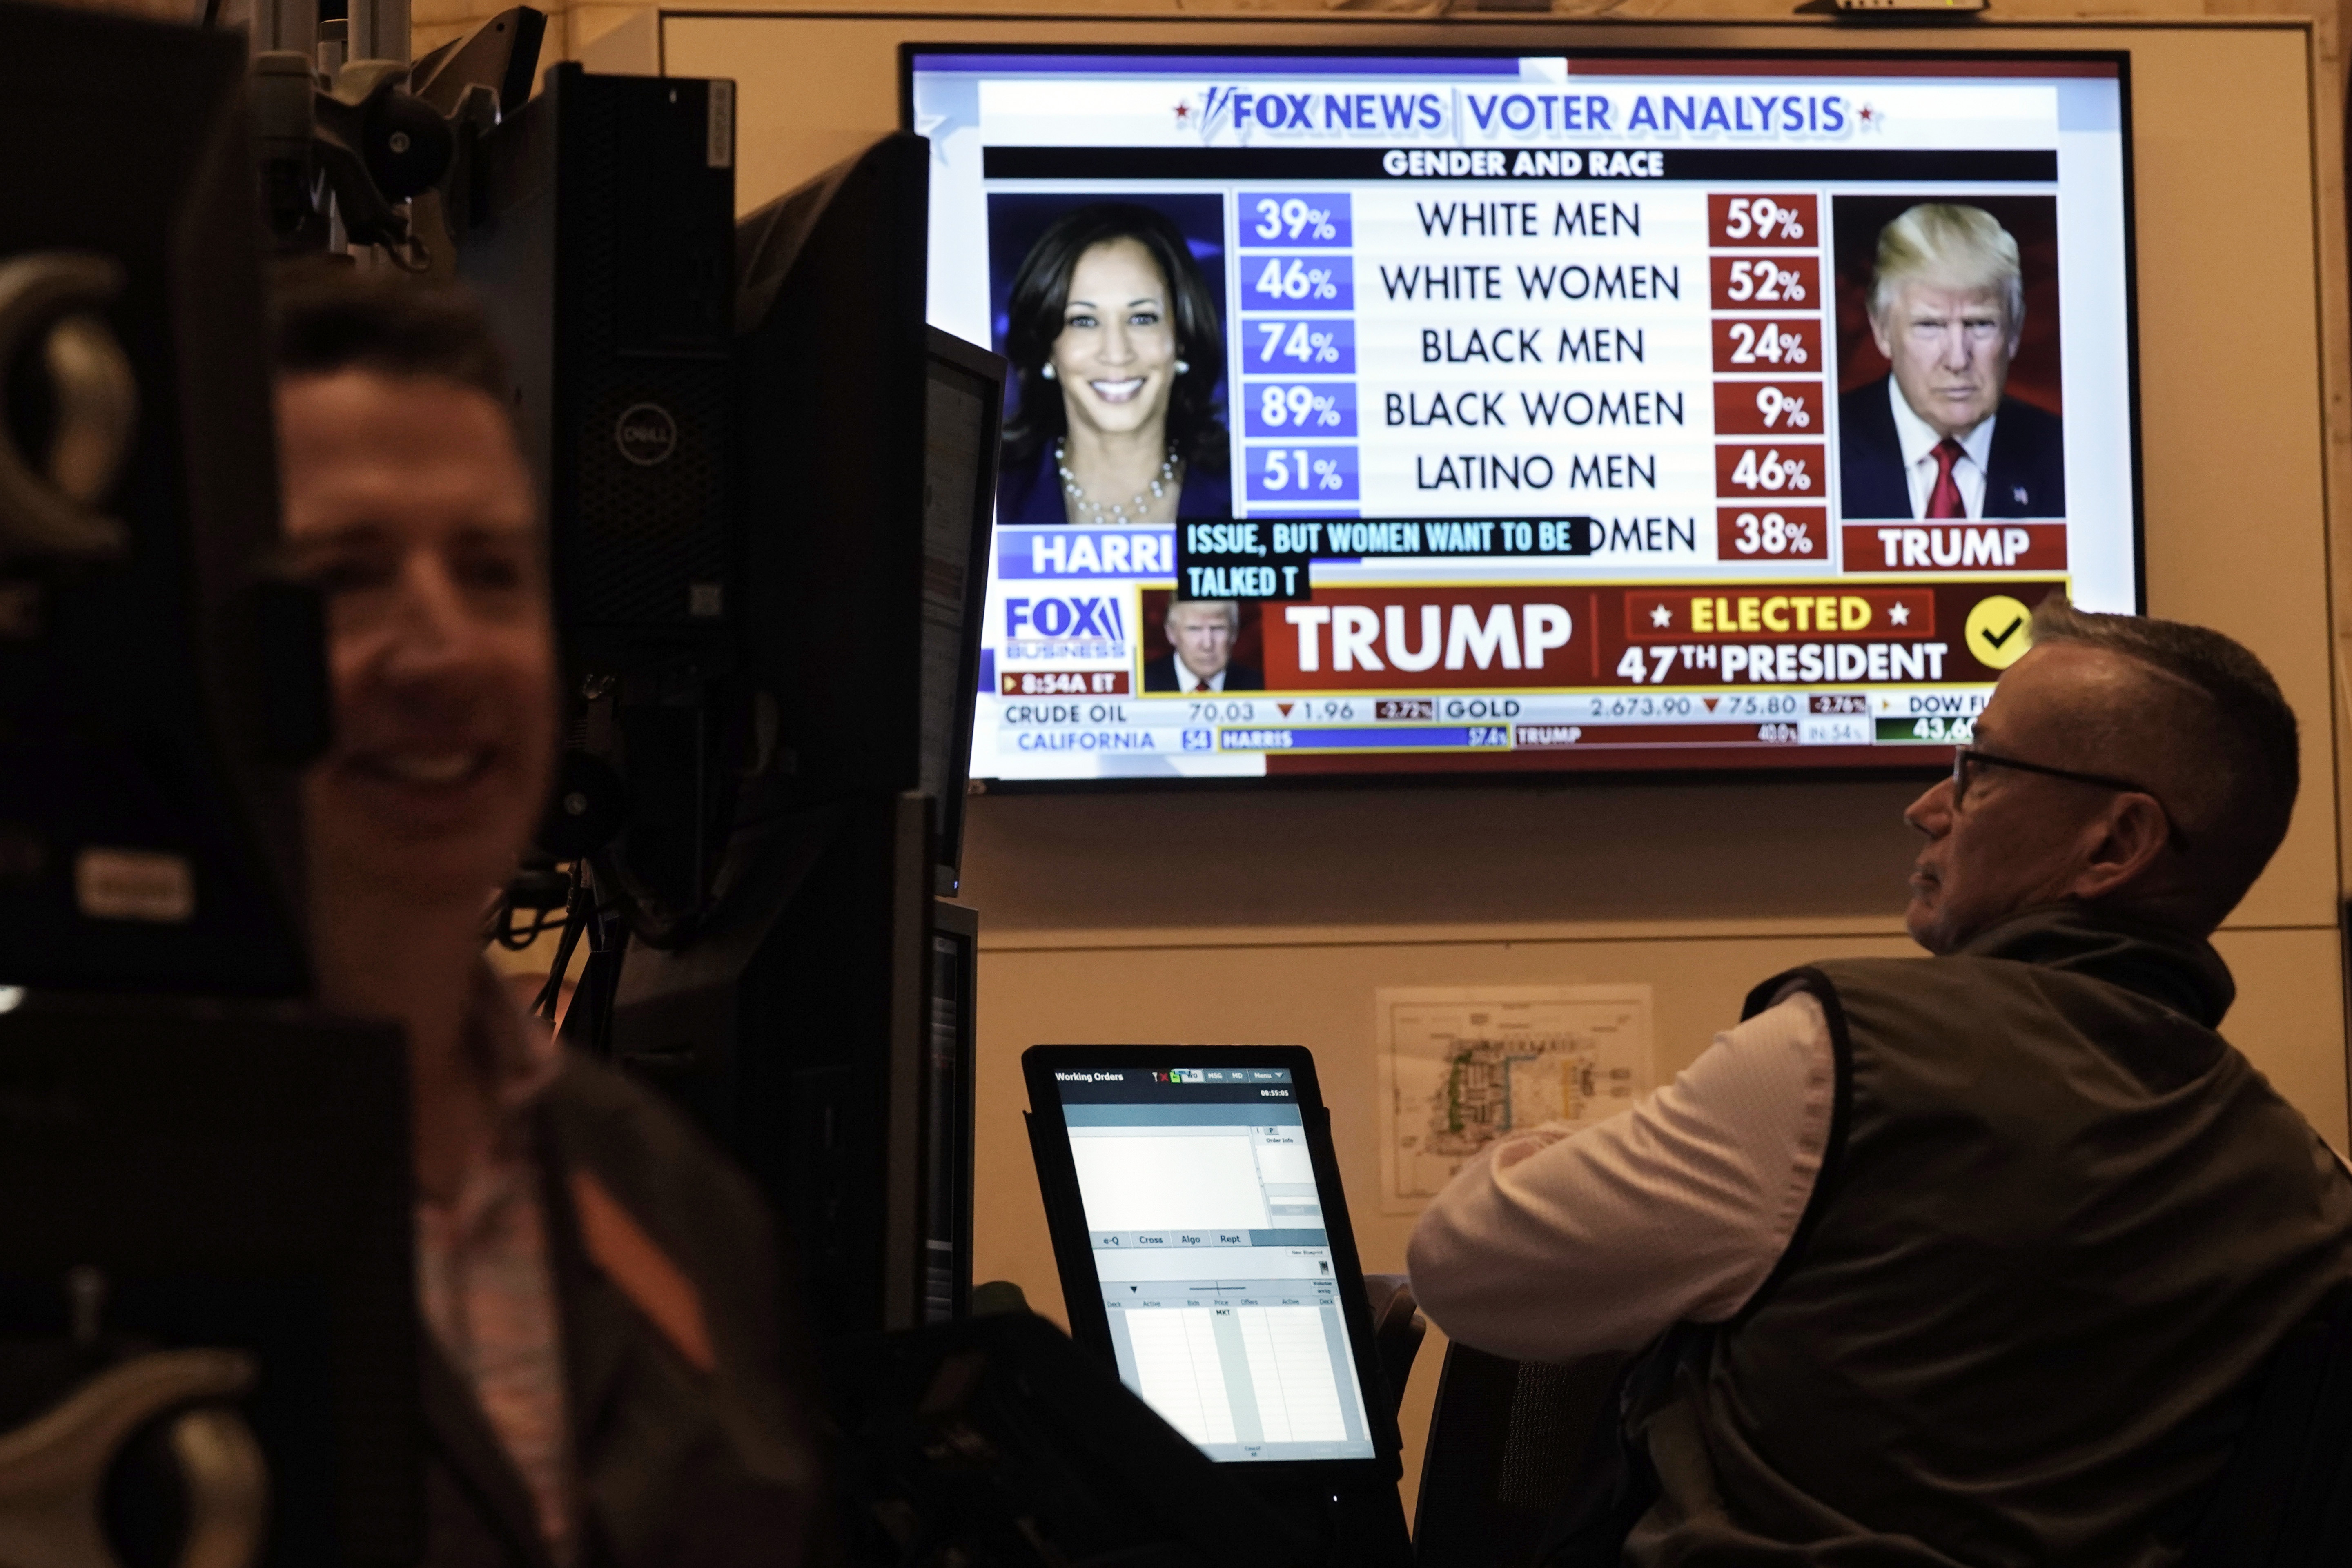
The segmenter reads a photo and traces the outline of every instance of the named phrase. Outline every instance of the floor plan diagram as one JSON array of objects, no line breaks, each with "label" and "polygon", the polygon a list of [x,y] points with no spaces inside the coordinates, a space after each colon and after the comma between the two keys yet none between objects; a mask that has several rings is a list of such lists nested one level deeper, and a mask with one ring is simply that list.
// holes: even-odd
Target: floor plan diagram
[{"label": "floor plan diagram", "polygon": [[1381,1071],[1383,1210],[1391,1213],[1416,1213],[1463,1164],[1501,1135],[1554,1121],[1588,1124],[1628,1108],[1653,1085],[1651,995],[1646,985],[1383,988],[1377,993]]}]

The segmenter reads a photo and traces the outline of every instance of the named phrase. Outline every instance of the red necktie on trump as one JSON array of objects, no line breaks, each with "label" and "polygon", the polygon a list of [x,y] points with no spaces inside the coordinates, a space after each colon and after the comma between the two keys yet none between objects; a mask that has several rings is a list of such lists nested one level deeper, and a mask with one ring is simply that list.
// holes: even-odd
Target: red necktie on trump
[{"label": "red necktie on trump", "polygon": [[1956,519],[1966,517],[1965,505],[1954,475],[1955,466],[1965,451],[1955,439],[1946,437],[1932,451],[1939,468],[1927,503],[1925,515],[1927,520]]}]

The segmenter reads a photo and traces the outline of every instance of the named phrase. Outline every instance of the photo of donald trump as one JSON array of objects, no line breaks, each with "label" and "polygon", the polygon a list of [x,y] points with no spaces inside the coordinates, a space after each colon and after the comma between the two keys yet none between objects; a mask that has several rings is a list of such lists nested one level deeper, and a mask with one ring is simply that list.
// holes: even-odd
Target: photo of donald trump
[{"label": "photo of donald trump", "polygon": [[1234,600],[1188,600],[1175,597],[1167,607],[1161,629],[1171,651],[1146,662],[1144,668],[1144,689],[1148,692],[1204,693],[1254,691],[1265,689],[1260,670],[1233,661],[1242,628],[1242,605]]},{"label": "photo of donald trump", "polygon": [[1868,303],[1869,330],[1891,373],[1845,393],[1839,401],[1842,515],[1849,519],[2063,518],[2065,511],[2063,426],[2060,416],[2006,394],[2024,321],[2024,292],[2017,239],[1990,213],[1976,205],[1932,201],[1910,206],[1879,230]]}]

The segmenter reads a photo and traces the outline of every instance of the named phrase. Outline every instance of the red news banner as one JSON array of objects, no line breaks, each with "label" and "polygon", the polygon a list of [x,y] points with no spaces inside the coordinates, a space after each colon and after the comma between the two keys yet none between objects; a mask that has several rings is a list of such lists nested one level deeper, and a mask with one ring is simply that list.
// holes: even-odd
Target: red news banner
[{"label": "red news banner", "polygon": [[1308,601],[1262,605],[1266,689],[1273,691],[1569,689],[1630,687],[1693,688],[1990,683],[2000,672],[1971,655],[1963,634],[1971,611],[1988,597],[2008,596],[2028,608],[2062,582],[1939,582],[1898,587],[1814,583],[1710,587],[1575,585],[1318,588]]}]

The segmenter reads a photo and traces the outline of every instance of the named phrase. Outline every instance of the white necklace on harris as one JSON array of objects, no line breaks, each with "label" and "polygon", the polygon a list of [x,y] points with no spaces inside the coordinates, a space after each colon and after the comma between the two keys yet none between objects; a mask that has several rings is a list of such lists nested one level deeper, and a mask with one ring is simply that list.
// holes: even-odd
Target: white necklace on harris
[{"label": "white necklace on harris", "polygon": [[1108,504],[1087,497],[1066,461],[1066,441],[1057,439],[1054,450],[1055,463],[1073,515],[1071,521],[1076,523],[1120,525],[1155,521],[1150,515],[1176,484],[1178,462],[1172,447],[1146,490],[1139,491],[1129,500]]}]

